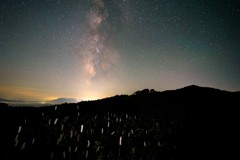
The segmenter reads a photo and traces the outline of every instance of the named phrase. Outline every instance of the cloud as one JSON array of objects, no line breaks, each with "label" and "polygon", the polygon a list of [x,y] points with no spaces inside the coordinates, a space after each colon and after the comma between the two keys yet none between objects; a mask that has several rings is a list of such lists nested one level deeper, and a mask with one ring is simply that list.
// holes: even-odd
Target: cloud
[{"label": "cloud", "polygon": [[59,98],[49,101],[47,101],[46,104],[56,104],[69,103],[75,103],[78,101],[76,99],[72,98]]},{"label": "cloud", "polygon": [[72,98],[58,98],[53,100],[47,101],[26,101],[14,100],[4,99],[0,98],[0,103],[6,103],[10,106],[42,106],[53,105],[67,103],[76,103],[77,101],[76,99]]}]

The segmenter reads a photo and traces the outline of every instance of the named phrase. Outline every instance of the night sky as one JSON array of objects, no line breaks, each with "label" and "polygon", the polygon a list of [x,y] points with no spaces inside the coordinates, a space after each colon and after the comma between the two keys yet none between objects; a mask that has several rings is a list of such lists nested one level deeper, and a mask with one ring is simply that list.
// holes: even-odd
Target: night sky
[{"label": "night sky", "polygon": [[131,94],[136,91],[146,88],[152,88],[159,91],[175,89],[193,84],[217,88],[232,91],[240,90],[240,2],[231,0],[0,0],[0,97],[6,99],[33,100],[44,101],[62,97],[75,98],[79,100],[90,100],[113,96],[117,94]]}]

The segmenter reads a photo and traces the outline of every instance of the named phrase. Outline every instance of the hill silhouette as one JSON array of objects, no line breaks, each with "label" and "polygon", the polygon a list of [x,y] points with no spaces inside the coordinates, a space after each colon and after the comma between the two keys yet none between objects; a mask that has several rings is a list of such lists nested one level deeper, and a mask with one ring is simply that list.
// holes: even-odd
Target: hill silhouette
[{"label": "hill silhouette", "polygon": [[[99,100],[64,104],[41,107],[9,107],[5,104],[0,104],[0,118],[1,132],[0,138],[1,144],[0,159],[194,159],[213,158],[226,152],[223,145],[226,137],[231,140],[229,131],[234,123],[235,109],[239,101],[240,96],[239,92],[230,92],[217,89],[192,85],[177,90],[158,92],[154,90],[145,89],[141,91],[137,91],[132,95],[119,95]],[[217,152],[212,149],[217,149]]]}]

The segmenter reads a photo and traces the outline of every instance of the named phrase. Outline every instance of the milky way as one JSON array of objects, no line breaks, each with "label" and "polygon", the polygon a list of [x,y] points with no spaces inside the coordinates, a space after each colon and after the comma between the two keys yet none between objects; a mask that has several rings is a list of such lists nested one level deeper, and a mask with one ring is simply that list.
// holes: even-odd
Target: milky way
[{"label": "milky way", "polygon": [[87,20],[87,30],[81,42],[81,48],[79,52],[79,53],[83,59],[83,66],[85,74],[85,76],[87,84],[90,84],[93,79],[98,79],[107,78],[108,73],[113,71],[114,68],[117,63],[118,59],[119,56],[117,51],[114,47],[114,45],[110,40],[109,30],[111,29],[111,25],[107,23],[108,13],[106,9],[105,8],[103,0],[95,0],[92,2],[92,6],[87,15],[88,16]]}]

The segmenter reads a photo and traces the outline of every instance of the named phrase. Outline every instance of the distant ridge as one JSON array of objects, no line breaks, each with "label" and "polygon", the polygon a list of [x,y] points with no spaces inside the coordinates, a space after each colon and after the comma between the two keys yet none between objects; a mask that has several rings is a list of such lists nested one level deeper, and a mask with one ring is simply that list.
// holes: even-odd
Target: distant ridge
[{"label": "distant ridge", "polygon": [[84,101],[77,103],[83,110],[90,111],[104,111],[131,112],[143,114],[148,114],[153,115],[164,114],[169,112],[173,112],[179,114],[185,114],[185,111],[190,110],[195,113],[199,113],[203,114],[217,112],[221,110],[225,109],[225,106],[230,106],[235,104],[240,97],[239,92],[231,92],[213,88],[207,87],[202,87],[194,85],[190,85],[179,89],[173,90],[161,91],[150,92],[151,89],[145,89],[136,92],[132,95],[118,95],[102,99],[90,101]]},{"label": "distant ridge", "polygon": [[0,98],[0,102],[24,102],[19,100],[14,100],[4,99]]},{"label": "distant ridge", "polygon": [[189,85],[191,86],[187,86],[179,89],[174,90],[175,92],[179,92],[183,94],[199,94],[203,95],[205,94],[210,95],[221,94],[232,93],[229,91],[222,90],[215,88],[207,87],[203,87],[195,85]]},{"label": "distant ridge", "polygon": [[215,91],[226,92],[230,92],[228,91],[222,90],[215,88],[209,87],[205,87],[194,85],[189,85],[191,86],[187,86],[180,89],[176,89],[179,90],[191,90],[195,91],[193,90],[197,91],[201,90],[204,91],[202,90],[209,91]]}]

